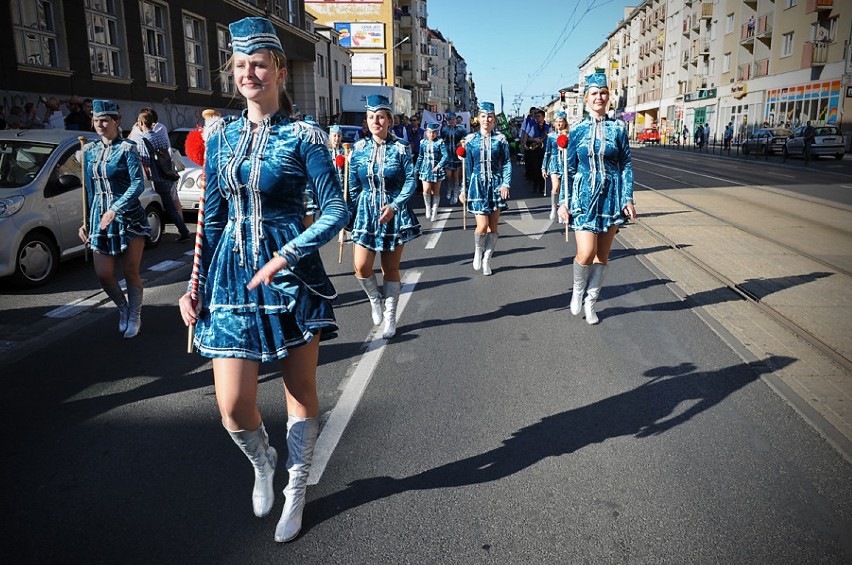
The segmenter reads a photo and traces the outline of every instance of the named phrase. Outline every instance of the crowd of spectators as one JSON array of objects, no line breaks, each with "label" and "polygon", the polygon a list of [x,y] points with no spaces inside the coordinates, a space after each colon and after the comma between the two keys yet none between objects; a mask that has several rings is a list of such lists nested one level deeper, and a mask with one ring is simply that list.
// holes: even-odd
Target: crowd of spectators
[{"label": "crowd of spectators", "polygon": [[60,101],[57,97],[40,98],[35,102],[26,102],[23,106],[17,105],[10,106],[0,105],[0,129],[60,129],[80,131],[94,131],[92,124],[92,99],[82,99],[76,96],[72,96],[67,100]]}]

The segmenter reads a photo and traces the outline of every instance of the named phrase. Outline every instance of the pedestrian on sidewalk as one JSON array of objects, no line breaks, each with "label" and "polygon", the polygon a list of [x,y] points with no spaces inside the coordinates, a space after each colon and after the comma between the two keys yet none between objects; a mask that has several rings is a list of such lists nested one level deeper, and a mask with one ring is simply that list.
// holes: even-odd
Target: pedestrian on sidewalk
[{"label": "pedestrian on sidewalk", "polygon": [[161,198],[163,206],[167,216],[179,231],[179,236],[176,241],[180,242],[189,241],[190,235],[182,215],[175,206],[172,192],[175,186],[176,181],[165,178],[159,169],[152,153],[163,150],[167,152],[170,146],[168,138],[164,133],[155,131],[156,118],[150,111],[143,109],[138,115],[136,125],[141,135],[138,147],[142,163],[157,193]]},{"label": "pedestrian on sidewalk", "polygon": [[[572,128],[568,148],[566,179],[577,179],[574,183],[564,182],[560,199],[559,218],[570,225],[575,234],[577,253],[573,262],[573,288],[570,308],[572,314],[577,315],[584,309],[587,324],[597,324],[599,320],[595,308],[606,272],[610,250],[619,225],[636,217],[633,196],[633,174],[627,129],[622,121],[608,118],[606,114],[610,94],[605,73],[601,68],[585,78],[584,96],[588,117]],[[564,206],[567,193],[569,207]]]},{"label": "pedestrian on sidewalk", "polygon": [[[350,158],[349,187],[349,205],[352,221],[353,260],[356,279],[367,295],[371,304],[373,324],[378,325],[384,321],[383,338],[392,338],[396,332],[396,314],[401,285],[400,264],[405,244],[421,235],[421,227],[409,205],[416,188],[416,178],[409,146],[390,131],[393,121],[390,102],[386,96],[376,94],[367,97],[367,121],[372,137],[357,141]],[[383,279],[383,292],[379,289],[374,270],[375,257],[379,252]],[[384,299],[384,314],[381,306]]]},{"label": "pedestrian on sidewalk", "polygon": [[474,270],[481,270],[483,275],[492,275],[491,261],[499,235],[498,230],[499,219],[502,211],[508,208],[507,200],[510,196],[510,188],[512,169],[511,159],[508,141],[501,132],[495,131],[496,119],[494,104],[490,102],[482,102],[479,109],[478,120],[481,130],[466,137],[464,146],[467,183],[467,193],[463,195],[462,201],[467,211],[474,215],[476,223],[474,238],[475,247],[473,261]]},{"label": "pedestrian on sidewalk", "polygon": [[567,114],[563,110],[556,113],[553,132],[548,133],[546,142],[541,174],[545,179],[549,176],[551,180],[551,210],[549,218],[553,221],[556,217],[561,179],[563,175],[563,152],[561,152],[557,142],[559,136],[563,135],[567,137],[569,133],[567,121]]},{"label": "pedestrian on sidewalk", "polygon": [[443,140],[438,137],[440,126],[436,123],[428,123],[426,129],[426,138],[421,140],[415,170],[422,183],[426,218],[436,222],[441,193],[440,190],[442,181],[445,177],[444,167],[448,158],[458,159],[454,152],[452,156],[449,155]]},{"label": "pedestrian on sidewalk", "polygon": [[[322,130],[303,121],[290,122],[292,106],[286,92],[287,66],[284,51],[271,20],[259,17],[247,17],[229,25],[233,54],[228,64],[234,75],[234,82],[247,107],[240,115],[219,119],[206,134],[205,167],[206,184],[198,302],[194,303],[189,291],[179,299],[183,322],[196,326],[194,344],[202,356],[212,358],[215,391],[223,426],[251,462],[256,473],[251,502],[255,516],[265,517],[274,505],[273,481],[278,455],[271,443],[257,405],[259,363],[277,360],[283,379],[287,413],[287,482],[284,507],[273,537],[278,543],[293,540],[301,529],[308,475],[319,430],[319,408],[316,380],[320,339],[334,338],[337,328],[331,302],[337,295],[324,269],[318,249],[337,235],[349,218]],[[307,229],[301,223],[307,179],[311,177],[323,215]]]},{"label": "pedestrian on sidewalk", "polygon": [[[82,154],[88,214],[88,232],[85,225],[79,229],[79,237],[93,252],[93,261],[96,274],[104,290],[117,306],[120,314],[119,331],[126,338],[134,338],[141,331],[141,311],[143,296],[143,285],[140,273],[140,264],[146,238],[150,232],[147,216],[139,199],[144,190],[144,176],[138,151],[135,143],[122,139],[120,127],[121,116],[117,105],[112,100],[93,100],[93,125],[101,140],[85,144]],[[127,299],[118,283],[116,272],[117,258],[121,261],[122,269],[127,285]]]}]

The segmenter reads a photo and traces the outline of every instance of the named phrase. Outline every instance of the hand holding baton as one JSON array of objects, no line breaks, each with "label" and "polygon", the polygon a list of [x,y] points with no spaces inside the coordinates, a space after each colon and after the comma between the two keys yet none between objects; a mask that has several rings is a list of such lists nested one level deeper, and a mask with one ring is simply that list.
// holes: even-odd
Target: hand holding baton
[{"label": "hand holding baton", "polygon": [[[564,204],[567,210],[569,209],[568,194],[566,183],[568,181],[567,174],[567,147],[569,139],[567,135],[562,134],[557,137],[557,143],[562,161],[562,173],[560,187],[565,193],[565,197]],[[569,228],[570,218],[565,225],[565,241],[569,242]]]},{"label": "hand holding baton", "polygon": [[[88,209],[87,190],[85,180],[84,148],[87,141],[86,136],[79,136],[78,140],[80,144],[81,185],[82,205],[82,209],[83,229],[88,239]],[[85,262],[88,262],[88,247],[87,242],[84,242],[84,258]]]},{"label": "hand holding baton", "polygon": [[463,229],[466,230],[466,202],[467,198],[466,191],[466,155],[465,142],[463,139],[460,146],[456,149],[456,153],[462,164],[462,189],[461,193],[462,197],[461,199],[463,206]]}]

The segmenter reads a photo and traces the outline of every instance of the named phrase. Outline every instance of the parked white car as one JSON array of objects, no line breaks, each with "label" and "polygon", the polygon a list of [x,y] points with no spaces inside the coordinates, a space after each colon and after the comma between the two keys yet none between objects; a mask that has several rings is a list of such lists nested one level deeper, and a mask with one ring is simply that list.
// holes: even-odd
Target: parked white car
[{"label": "parked white car", "polygon": [[178,197],[184,211],[192,210],[197,211],[199,207],[201,192],[199,184],[202,175],[203,169],[188,157],[183,154],[182,159],[185,168],[179,172],[180,177],[178,181]]},{"label": "parked white car", "polygon": [[[32,287],[47,283],[56,272],[60,261],[82,254],[85,248],[78,237],[78,230],[82,223],[81,167],[78,158],[80,147],[78,137],[81,133],[91,140],[100,139],[93,133],[49,129],[45,130],[0,130],[0,278],[7,277],[15,286]],[[159,243],[163,228],[163,210],[160,198],[148,181],[140,200],[146,211],[151,229],[151,238],[145,246],[154,247]]]}]

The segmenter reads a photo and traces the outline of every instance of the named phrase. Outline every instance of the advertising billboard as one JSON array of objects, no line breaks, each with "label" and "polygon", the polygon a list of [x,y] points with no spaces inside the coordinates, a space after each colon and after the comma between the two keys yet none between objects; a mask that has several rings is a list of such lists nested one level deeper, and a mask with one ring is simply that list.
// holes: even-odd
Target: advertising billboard
[{"label": "advertising billboard", "polygon": [[339,42],[342,47],[355,49],[360,48],[385,48],[385,37],[384,24],[379,22],[339,22],[334,24],[335,29],[339,32]]}]

